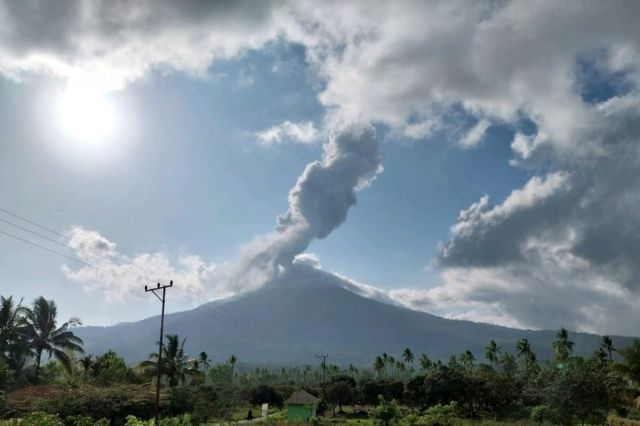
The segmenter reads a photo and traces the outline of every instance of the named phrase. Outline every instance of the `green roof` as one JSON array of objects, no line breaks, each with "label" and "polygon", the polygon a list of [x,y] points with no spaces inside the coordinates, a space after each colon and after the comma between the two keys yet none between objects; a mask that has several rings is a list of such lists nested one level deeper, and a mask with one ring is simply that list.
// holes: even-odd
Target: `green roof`
[{"label": "green roof", "polygon": [[286,404],[293,405],[300,405],[315,404],[319,402],[319,398],[316,397],[303,390],[298,390],[292,394],[290,398],[283,402]]}]

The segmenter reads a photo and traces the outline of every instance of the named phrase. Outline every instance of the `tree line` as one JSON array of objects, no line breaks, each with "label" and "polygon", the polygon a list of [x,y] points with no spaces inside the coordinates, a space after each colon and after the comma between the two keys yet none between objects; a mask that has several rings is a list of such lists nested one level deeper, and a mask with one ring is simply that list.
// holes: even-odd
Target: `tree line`
[{"label": "tree line", "polygon": [[121,419],[131,414],[144,418],[152,415],[153,405],[152,381],[160,367],[163,388],[162,407],[165,415],[189,413],[197,420],[226,419],[241,407],[264,403],[279,406],[296,390],[302,388],[322,398],[319,410],[338,415],[367,415],[372,412],[384,417],[400,412],[394,404],[399,404],[416,414],[437,413],[468,418],[522,419],[563,424],[586,423],[601,424],[609,413],[640,419],[640,412],[633,403],[640,394],[640,339],[627,348],[615,348],[611,337],[604,336],[598,349],[589,357],[574,356],[575,345],[566,329],[559,330],[552,344],[554,359],[539,359],[531,342],[526,339],[519,340],[513,353],[505,350],[494,340],[489,341],[482,356],[467,351],[444,360],[431,359],[428,354],[416,354],[406,347],[397,355],[384,353],[374,357],[370,367],[325,364],[270,367],[242,364],[234,354],[215,363],[204,351],[190,357],[185,347],[187,341],[174,334],[164,336],[162,363],[158,366],[158,355],[154,352],[145,360],[129,366],[113,349],[95,356],[83,354],[82,342],[72,330],[81,322],[75,318],[60,324],[55,303],[40,297],[26,307],[10,298],[0,297],[0,390],[17,389],[36,384],[53,384],[64,390],[49,401],[35,400],[28,404],[8,406],[6,413],[17,415],[36,408],[69,416],[82,415]]}]

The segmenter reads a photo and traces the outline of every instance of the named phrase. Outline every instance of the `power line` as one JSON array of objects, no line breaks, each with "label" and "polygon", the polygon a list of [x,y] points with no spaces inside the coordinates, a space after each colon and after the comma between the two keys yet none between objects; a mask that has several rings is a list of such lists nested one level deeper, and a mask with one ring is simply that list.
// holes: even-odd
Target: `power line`
[{"label": "power line", "polygon": [[66,236],[60,233],[45,226],[41,225],[37,223],[5,209],[0,207],[0,211],[31,224],[37,227],[47,231],[58,236],[65,238],[67,238]]},{"label": "power line", "polygon": [[[128,271],[116,272],[113,270],[105,269],[73,256],[68,255],[23,238],[2,230],[0,230],[0,234],[4,235],[19,241],[41,249],[51,253],[75,262],[91,268],[112,274],[114,273],[123,278]],[[15,226],[21,229],[45,239],[45,240],[53,242],[53,241],[35,232],[24,229],[18,225]],[[137,266],[132,264],[125,264],[123,261],[123,266]],[[88,255],[98,260],[103,260],[95,256]],[[143,279],[148,282],[152,282],[146,277]],[[57,244],[63,247],[68,248],[68,247],[58,243]],[[7,222],[6,220],[0,219],[0,221]]]},{"label": "power line", "polygon": [[[70,250],[74,250],[67,245],[71,242],[71,238],[46,226],[24,217],[18,214],[0,207],[0,211],[25,222],[63,238],[67,244],[63,244],[34,231],[11,222],[4,219],[0,218],[1,221],[24,231],[50,242]],[[105,256],[121,263],[122,265],[131,266],[138,269],[146,274],[152,274],[151,272],[133,263],[124,261],[120,258],[110,253],[104,253]],[[103,257],[90,253],[84,253],[88,256],[98,260],[103,260]],[[145,279],[151,283],[151,281],[146,276]]]},{"label": "power line", "polygon": [[49,252],[68,259],[93,268],[100,269],[97,267],[89,263],[74,257],[70,256],[64,254],[33,242],[14,235],[10,233],[0,230],[0,233],[17,240],[31,245],[47,251]]},{"label": "power line", "polygon": [[[203,307],[201,304],[196,311],[209,317],[215,320],[222,320],[233,326],[240,328],[256,337],[267,336],[276,341],[283,341],[281,337],[276,335],[270,331],[251,323],[241,320],[230,312],[222,308],[220,305]],[[51,243],[55,244],[68,250],[73,250],[68,244],[72,240],[67,236],[49,227],[27,218],[16,213],[0,207],[0,211],[24,222],[62,238],[67,244],[64,244],[35,231],[17,224],[11,221],[1,218],[0,221]],[[100,267],[72,256],[68,255],[14,235],[0,230],[2,234],[62,257],[92,268],[113,274],[114,270]],[[123,266],[136,268],[145,274],[145,277],[138,276],[148,283],[153,283],[146,274],[154,274],[148,270],[131,262],[126,262],[121,258],[109,253],[104,253],[104,256],[112,259],[118,262]],[[96,260],[100,261],[104,260],[104,257],[86,251],[85,255]],[[186,294],[185,295],[193,304],[200,304],[200,302]],[[122,278],[129,272],[133,271],[114,272]],[[219,314],[217,317],[209,313],[214,309]]]}]

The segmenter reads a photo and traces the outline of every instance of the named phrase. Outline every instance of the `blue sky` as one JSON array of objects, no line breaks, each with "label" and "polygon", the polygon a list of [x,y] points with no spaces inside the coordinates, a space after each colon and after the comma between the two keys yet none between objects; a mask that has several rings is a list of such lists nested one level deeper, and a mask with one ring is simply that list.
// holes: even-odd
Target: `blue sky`
[{"label": "blue sky", "polygon": [[[263,147],[253,133],[285,120],[322,122],[323,110],[315,98],[313,77],[305,73],[304,52],[286,45],[274,45],[265,52],[250,52],[240,59],[214,64],[203,79],[178,75],[156,76],[111,96],[128,111],[123,123],[134,130],[112,143],[121,145],[118,155],[108,159],[64,143],[65,134],[52,135],[63,142],[52,143],[50,134],[32,134],[32,129],[15,129],[15,123],[35,121],[34,110],[50,107],[37,91],[59,89],[65,83],[49,78],[27,84],[3,80],[3,133],[9,142],[2,145],[3,192],[6,209],[61,232],[75,225],[99,230],[126,253],[165,251],[173,255],[194,252],[209,260],[233,261],[239,247],[255,236],[269,232],[275,225],[275,218],[287,209],[286,195],[305,165],[321,156],[321,144]],[[382,148],[385,170],[371,187],[359,194],[358,206],[350,212],[348,223],[311,247],[327,268],[384,289],[402,286],[432,286],[438,279],[428,268],[440,242],[446,240],[457,212],[486,193],[501,199],[526,180],[529,172],[510,166],[512,129],[498,125],[490,130],[482,147],[471,151],[459,149],[444,135],[414,141],[388,134]],[[10,293],[28,300],[42,294],[59,300],[66,313],[82,316],[90,324],[94,307],[75,303],[90,296],[65,278],[58,268],[63,260],[48,252],[5,238],[3,250],[14,260],[7,266]],[[127,317],[133,320],[154,313],[153,306],[140,314],[135,307]],[[273,70],[284,61],[286,69]],[[43,123],[56,131],[56,123]],[[240,81],[239,76],[253,80],[249,83]],[[2,229],[15,233],[6,223]]]},{"label": "blue sky", "polygon": [[[164,2],[155,9],[143,6],[145,21],[111,32],[100,26],[106,11],[92,10],[93,22],[69,27],[78,12],[71,3],[55,17],[45,2],[28,14],[15,3],[2,14],[6,29],[48,24],[54,39],[9,29],[0,38],[0,134],[0,207],[73,237],[66,250],[0,222],[0,229],[99,265],[100,273],[0,234],[1,293],[31,300],[40,294],[57,301],[64,316],[78,316],[88,324],[110,324],[155,315],[158,305],[143,294],[140,280],[154,279],[121,268],[132,262],[185,286],[170,301],[171,312],[269,283],[264,276],[257,285],[242,268],[250,257],[283,249],[283,234],[274,231],[277,216],[290,212],[292,233],[302,238],[325,270],[334,272],[372,297],[370,285],[397,303],[445,316],[533,328],[569,327],[587,331],[632,333],[637,306],[631,253],[640,245],[635,206],[638,180],[635,156],[639,40],[631,34],[636,8],[613,8],[604,16],[575,4],[561,9],[543,1],[530,10],[524,1],[468,6],[463,2],[439,3],[430,12],[412,3],[357,3],[324,8],[308,3],[273,2],[259,5],[211,3],[198,21],[188,7]],[[60,100],[79,87],[110,106],[116,122],[106,135],[78,135],[61,126]],[[345,187],[331,156],[359,165],[339,139],[353,123],[375,129],[372,155],[380,157],[383,171],[368,169],[350,176],[368,187]],[[326,238],[317,233],[309,201],[340,190],[358,197],[345,222],[333,223]],[[89,99],[71,119],[101,126],[105,121]],[[315,184],[306,165],[315,162],[327,180]],[[109,253],[123,258],[114,264],[98,250],[101,244],[116,243]],[[438,24],[453,13],[457,16],[446,29]],[[295,132],[306,127],[310,136],[286,132],[284,122]],[[273,140],[264,139],[267,130],[282,132]],[[292,187],[301,191],[287,199]]]}]

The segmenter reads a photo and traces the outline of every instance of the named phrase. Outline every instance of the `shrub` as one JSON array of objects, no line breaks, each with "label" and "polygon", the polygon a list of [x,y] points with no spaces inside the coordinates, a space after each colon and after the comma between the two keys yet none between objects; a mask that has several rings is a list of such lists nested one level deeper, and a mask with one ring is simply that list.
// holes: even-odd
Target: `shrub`
[{"label": "shrub", "polygon": [[69,416],[64,419],[65,426],[109,426],[110,424],[109,420],[105,418],[100,418],[102,419],[95,420],[91,417],[87,416]]},{"label": "shrub", "polygon": [[371,418],[378,424],[384,426],[388,426],[396,422],[400,416],[400,412],[396,403],[395,400],[387,401],[381,394],[378,398],[379,403],[371,413]]},{"label": "shrub", "polygon": [[27,415],[20,419],[9,420],[6,424],[10,425],[31,426],[64,426],[64,424],[58,415],[45,413],[46,412],[34,412]]},{"label": "shrub", "polygon": [[532,408],[530,416],[530,420],[535,422],[542,423],[546,421],[551,421],[553,417],[553,413],[551,408],[546,405],[540,405]]},{"label": "shrub", "polygon": [[640,421],[636,420],[619,417],[612,414],[607,417],[607,425],[610,426],[640,426]]},{"label": "shrub", "polygon": [[422,424],[430,426],[447,426],[452,425],[457,414],[458,408],[457,402],[453,401],[446,405],[440,404],[435,405],[429,408],[425,411],[424,420]]}]

